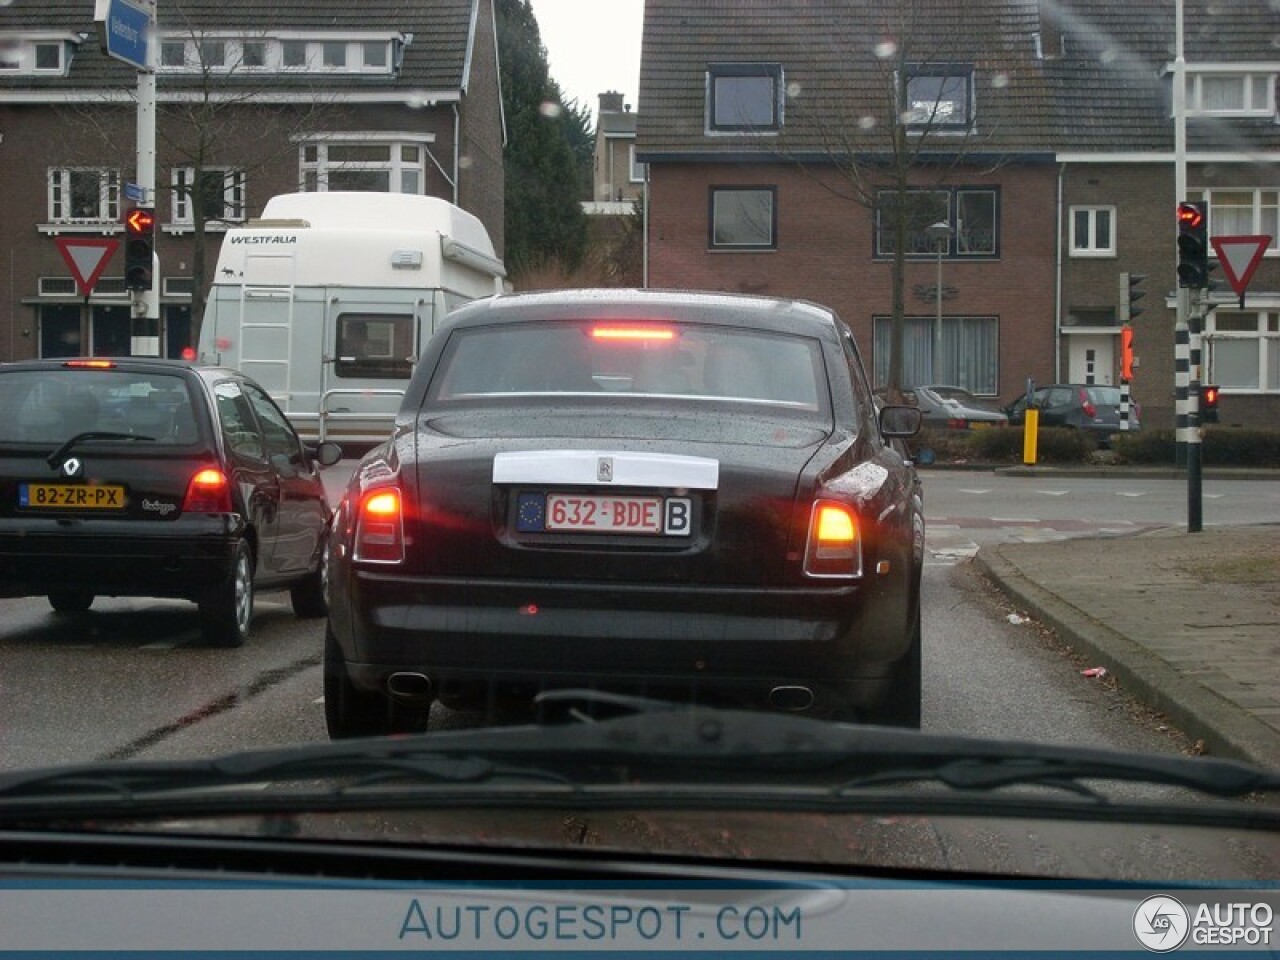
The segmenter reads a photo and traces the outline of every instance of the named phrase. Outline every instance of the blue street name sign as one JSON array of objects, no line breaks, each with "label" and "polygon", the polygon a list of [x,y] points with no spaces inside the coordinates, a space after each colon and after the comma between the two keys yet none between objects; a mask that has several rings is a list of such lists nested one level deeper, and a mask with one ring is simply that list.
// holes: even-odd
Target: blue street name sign
[{"label": "blue street name sign", "polygon": [[124,194],[126,199],[140,203],[145,202],[145,190],[140,185],[133,183],[126,183],[124,186]]},{"label": "blue street name sign", "polygon": [[147,54],[151,22],[150,13],[124,0],[111,0],[107,5],[104,19],[99,21],[105,52],[110,56],[127,63],[141,70],[147,69]]}]

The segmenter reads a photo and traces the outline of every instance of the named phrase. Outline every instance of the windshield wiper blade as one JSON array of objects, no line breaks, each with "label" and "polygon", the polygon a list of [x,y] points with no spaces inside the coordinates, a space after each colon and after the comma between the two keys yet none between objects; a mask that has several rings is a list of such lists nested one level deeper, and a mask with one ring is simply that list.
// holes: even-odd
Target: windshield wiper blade
[{"label": "windshield wiper blade", "polygon": [[56,467],[63,457],[77,444],[90,440],[110,440],[154,442],[156,438],[142,435],[108,431],[85,431],[72,436],[65,441],[47,457],[46,461],[51,468]]},{"label": "windshield wiper blade", "polygon": [[822,802],[837,809],[880,787],[908,781],[944,784],[961,796],[982,798],[1009,787],[1046,786],[1070,790],[1102,806],[1108,799],[1090,785],[1093,780],[1183,788],[1222,798],[1280,791],[1280,774],[1225,759],[1127,753],[1099,749],[934,735],[904,730],[836,724],[773,713],[681,708],[656,709],[593,723],[553,726],[500,727],[279,748],[195,761],[99,764],[0,774],[0,820],[186,811],[190,809],[266,809],[287,799],[291,809],[354,809],[458,794],[506,796],[527,787],[524,798],[618,801],[634,791],[649,801],[712,805],[732,802],[738,789],[766,794],[781,810],[796,802]]}]

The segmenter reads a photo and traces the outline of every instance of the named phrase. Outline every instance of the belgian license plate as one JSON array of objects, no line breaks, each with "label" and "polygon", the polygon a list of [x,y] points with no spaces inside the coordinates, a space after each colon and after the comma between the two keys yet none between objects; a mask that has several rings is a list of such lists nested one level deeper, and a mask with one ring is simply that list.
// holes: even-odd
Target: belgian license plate
[{"label": "belgian license plate", "polygon": [[692,503],[690,498],[678,497],[557,494],[526,494],[518,496],[517,529],[521,532],[573,532],[688,536],[692,531]]},{"label": "belgian license plate", "polygon": [[122,510],[126,507],[124,486],[114,485],[62,484],[30,484],[19,484],[19,507],[27,508]]}]

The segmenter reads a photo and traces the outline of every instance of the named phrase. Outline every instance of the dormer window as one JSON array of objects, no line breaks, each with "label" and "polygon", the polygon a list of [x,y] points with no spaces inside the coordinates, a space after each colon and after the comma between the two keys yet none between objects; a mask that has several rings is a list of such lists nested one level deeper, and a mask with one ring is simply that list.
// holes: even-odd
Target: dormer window
[{"label": "dormer window", "polygon": [[246,37],[220,33],[207,33],[197,36],[174,33],[163,38],[160,44],[160,70],[166,73],[237,73],[242,71],[291,73],[392,74],[399,68],[399,54],[409,35],[362,33],[303,37],[252,36]]},{"label": "dormer window", "polygon": [[973,68],[968,66],[955,64],[924,64],[909,68],[906,79],[906,108],[903,121],[911,131],[922,132],[928,130],[962,132],[970,129],[973,119]]},{"label": "dormer window", "polygon": [[1234,71],[1230,72],[1205,72],[1190,73],[1187,78],[1187,110],[1189,115],[1220,116],[1254,116],[1265,117],[1273,115],[1276,107],[1275,99],[1276,73]]},{"label": "dormer window", "polygon": [[709,67],[707,77],[707,132],[749,133],[776,132],[782,127],[782,71],[780,63],[737,63],[733,64],[714,64]]},{"label": "dormer window", "polygon": [[65,75],[69,59],[68,52],[68,40],[60,37],[25,37],[9,39],[0,34],[0,74],[43,75]]}]

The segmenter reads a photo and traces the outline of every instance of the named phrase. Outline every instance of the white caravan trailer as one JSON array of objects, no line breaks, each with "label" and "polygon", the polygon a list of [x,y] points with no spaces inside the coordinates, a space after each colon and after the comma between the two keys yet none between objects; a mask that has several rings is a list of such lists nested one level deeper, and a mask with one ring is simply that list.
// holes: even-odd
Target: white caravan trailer
[{"label": "white caravan trailer", "polygon": [[367,192],[290,193],[270,199],[261,218],[225,234],[198,342],[201,361],[235,367],[262,383],[304,437],[362,443],[385,439],[422,346],[449,311],[468,301],[502,292],[505,271],[480,220],[456,206],[435,197]]}]

